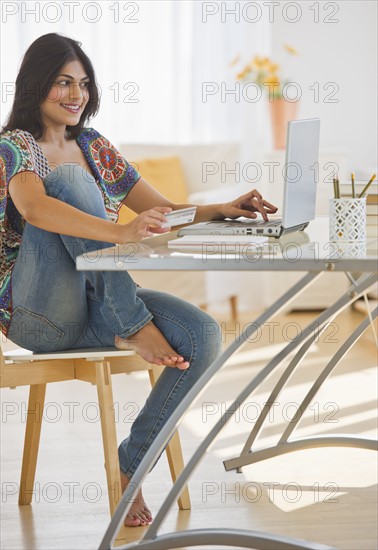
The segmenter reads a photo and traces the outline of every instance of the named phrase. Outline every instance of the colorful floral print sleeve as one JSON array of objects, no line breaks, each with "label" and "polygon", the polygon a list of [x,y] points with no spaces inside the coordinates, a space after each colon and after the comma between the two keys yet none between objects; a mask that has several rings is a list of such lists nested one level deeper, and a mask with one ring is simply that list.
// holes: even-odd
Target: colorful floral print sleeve
[{"label": "colorful floral print sleeve", "polygon": [[[0,135],[0,280],[0,330],[6,335],[10,324],[12,311],[11,286],[11,275],[21,242],[25,221],[15,207],[8,192],[8,186],[12,177],[22,172],[34,172],[43,180],[51,170],[46,158],[38,144],[30,133],[22,130],[13,130]],[[87,127],[76,140],[82,151],[103,197],[108,219],[113,222],[117,221],[120,207],[127,194],[140,177],[139,173],[131,166],[108,140],[95,130]]]},{"label": "colorful floral print sleeve", "polygon": [[77,139],[77,141],[92,171],[103,197],[107,213],[108,219],[112,221],[118,221],[119,210],[125,197],[132,187],[139,179],[140,175],[132,165],[128,163],[111,143],[94,129],[89,128],[84,130]]}]

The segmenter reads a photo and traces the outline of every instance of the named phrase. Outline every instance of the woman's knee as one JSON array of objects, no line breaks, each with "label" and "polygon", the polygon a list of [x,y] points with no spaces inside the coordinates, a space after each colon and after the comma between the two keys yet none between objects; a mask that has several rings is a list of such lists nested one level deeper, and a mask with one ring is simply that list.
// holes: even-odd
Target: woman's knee
[{"label": "woman's knee", "polygon": [[215,319],[205,312],[199,309],[198,308],[197,314],[190,319],[193,332],[196,338],[198,351],[198,355],[205,356],[209,365],[212,363],[221,352],[222,338],[220,326]]},{"label": "woman's knee", "polygon": [[93,177],[84,169],[80,165],[72,163],[60,165],[44,178],[44,186],[48,195],[63,201],[83,211],[96,216],[106,218],[106,213],[101,193]]}]

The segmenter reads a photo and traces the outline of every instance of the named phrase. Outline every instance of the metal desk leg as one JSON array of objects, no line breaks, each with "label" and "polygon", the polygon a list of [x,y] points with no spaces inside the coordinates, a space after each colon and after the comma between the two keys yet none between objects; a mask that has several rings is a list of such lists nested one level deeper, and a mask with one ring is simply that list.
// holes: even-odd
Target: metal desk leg
[{"label": "metal desk leg", "polygon": [[117,550],[172,550],[178,548],[194,546],[210,546],[220,548],[227,545],[242,548],[261,550],[337,550],[333,547],[304,541],[290,537],[277,536],[263,533],[238,529],[208,529],[204,530],[187,530],[183,532],[179,532],[164,534],[153,540],[147,540],[143,539],[135,543],[117,548]]},{"label": "metal desk leg", "polygon": [[[295,420],[290,422],[277,444],[271,447],[265,448],[254,451],[250,448],[257,436],[259,429],[252,432],[247,441],[249,451],[245,445],[241,455],[237,458],[224,461],[225,469],[229,470],[237,468],[238,470],[243,466],[258,462],[265,459],[274,457],[291,452],[304,449],[327,446],[341,446],[356,447],[371,450],[378,450],[378,442],[371,439],[359,438],[343,435],[315,437],[314,436],[288,441],[288,439],[301,420],[304,412],[325,381],[347,352],[370,325],[371,321],[377,317],[378,313],[377,307],[370,316],[366,317],[342,345],[323,370],[303,400],[299,407]],[[276,391],[278,384],[282,387],[281,381],[287,375],[285,371],[275,388]],[[273,392],[268,400],[270,404],[274,394],[275,398],[279,393]],[[265,413],[263,418],[259,423],[259,428],[261,427],[266,415]],[[291,363],[287,369],[291,368]]]},{"label": "metal desk leg", "polygon": [[[146,476],[150,468],[162,451],[165,445],[173,433],[186,410],[192,402],[202,391],[211,378],[224,364],[231,355],[264,323],[273,315],[282,309],[300,292],[320,275],[310,272],[297,283],[253,323],[244,328],[240,342],[234,342],[209,368],[201,377],[178,406],[162,429],[142,460],[119,504],[100,545],[100,550],[109,550],[123,521],[132,503],[132,499]],[[238,399],[225,413],[222,418],[211,431],[194,454],[172,488],[152,524],[141,541],[121,548],[127,549],[138,548],[140,544],[154,543],[155,547],[163,550],[172,548],[171,543],[156,536],[157,531],[192,472],[212,442],[227,422],[231,415],[257,386],[264,380],[287,355],[301,343],[311,336],[314,327],[307,327],[297,342],[292,342],[269,363],[242,392]],[[354,299],[348,292],[324,313],[321,325],[337,312],[344,308]],[[356,293],[361,293],[374,282],[374,277],[370,275],[361,277],[355,290]],[[195,532],[207,540],[218,540],[218,534],[227,530],[211,530],[211,535],[207,529]],[[184,533],[176,533],[179,543],[189,545]],[[277,540],[269,546],[255,546],[255,548],[267,548],[278,549]],[[319,545],[312,545],[308,543],[301,543],[303,548],[319,548]],[[256,539],[252,531],[249,537],[251,548]],[[234,545],[238,544],[237,539],[233,539]],[[271,542],[276,537],[271,536]],[[279,537],[283,542],[285,538]]]},{"label": "metal desk leg", "polygon": [[[327,327],[328,322],[321,327],[320,327],[314,323],[314,333],[301,347],[294,357],[277,382],[258,417],[250,434],[240,454],[240,457],[248,455],[252,452],[252,447],[258,436],[271,409],[284,386],[291,376],[298,365],[303,361],[315,340],[316,340],[322,331]],[[224,460],[225,470],[236,469],[231,465],[234,464],[233,460]],[[242,467],[237,468],[238,473],[241,473]],[[331,317],[331,321],[336,315],[336,314]]]},{"label": "metal desk leg", "polygon": [[[300,415],[296,418],[294,422],[290,423],[284,432],[278,444],[287,443],[288,439],[300,421],[304,411],[311,402],[323,384],[340,361],[361,336],[364,332],[377,317],[378,313],[378,306],[365,318],[339,349],[326,366],[306,395],[299,407]],[[343,446],[347,441],[350,442],[350,446],[355,446],[370,449],[377,449],[377,443],[369,439],[353,438],[351,437],[345,438],[341,436],[335,436],[331,437],[322,437],[321,439],[326,441],[328,445],[338,445],[340,440],[343,439]]]},{"label": "metal desk leg", "polygon": [[[157,437],[146,453],[133,476],[132,482],[128,486],[122,497],[100,544],[99,550],[109,550],[115,539],[117,534],[139,488],[144,479],[176,429],[182,417],[191,404],[201,393],[213,376],[223,367],[226,362],[245,342],[262,325],[283,309],[296,297],[321,276],[322,272],[311,272],[306,275],[285,293],[254,322],[246,326],[243,331],[244,338],[240,338],[228,347],[201,376],[177,407],[161,430]],[[156,517],[150,528],[154,525],[158,529],[162,520],[158,522]],[[171,490],[174,490],[184,472],[183,471]],[[163,515],[163,519],[168,511],[169,507]],[[181,485],[178,491],[179,495],[181,491]],[[186,466],[184,471],[188,471]],[[191,474],[191,469],[187,476]]]},{"label": "metal desk leg", "polygon": [[[307,352],[321,330],[325,328],[327,323],[343,310],[368,288],[376,279],[376,274],[365,275],[358,279],[338,300],[318,316],[309,326],[306,330],[313,327],[313,334],[302,346],[283,373],[273,389],[251,432],[245,444],[239,457],[224,461],[225,470],[237,469],[239,471],[243,466],[287,452],[284,449],[296,450],[300,448],[299,443],[287,443],[286,441],[284,446],[278,444],[268,449],[264,449],[257,451],[252,451],[252,447],[274,402],[285,384]],[[361,328],[362,332],[355,331],[348,339],[349,347],[355,342],[370,323],[370,318],[368,318]],[[367,448],[375,448],[375,443],[370,441]],[[303,413],[298,418],[299,421]],[[341,359],[341,355],[337,362]]]}]

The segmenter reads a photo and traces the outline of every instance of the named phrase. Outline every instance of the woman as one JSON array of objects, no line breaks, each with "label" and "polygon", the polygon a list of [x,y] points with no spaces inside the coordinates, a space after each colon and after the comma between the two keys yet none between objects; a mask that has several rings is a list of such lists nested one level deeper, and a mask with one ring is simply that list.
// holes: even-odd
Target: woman
[{"label": "woman", "polygon": [[[1,182],[0,215],[2,237],[0,272],[0,321],[2,332],[19,346],[38,352],[91,347],[115,346],[134,350],[150,363],[167,366],[131,429],[130,436],[120,444],[119,451],[122,485],[126,487],[147,449],[179,401],[220,352],[220,332],[216,321],[199,309],[171,295],[137,287],[127,272],[75,271],[76,255],[120,243],[137,242],[148,236],[170,230],[162,227],[169,211],[187,206],[173,204],[153,189],[121,155],[107,139],[84,123],[98,112],[99,98],[93,66],[77,41],[51,32],[34,41],[25,54],[16,82],[15,100],[9,117],[0,135]],[[256,190],[229,203],[198,207],[195,222],[245,216],[254,218],[259,211],[264,219],[277,208],[264,200]],[[146,525],[153,519],[140,491],[125,521],[126,526]],[[129,224],[116,224],[119,209],[123,203],[139,215]],[[214,324],[214,330],[208,331],[208,323]]]}]

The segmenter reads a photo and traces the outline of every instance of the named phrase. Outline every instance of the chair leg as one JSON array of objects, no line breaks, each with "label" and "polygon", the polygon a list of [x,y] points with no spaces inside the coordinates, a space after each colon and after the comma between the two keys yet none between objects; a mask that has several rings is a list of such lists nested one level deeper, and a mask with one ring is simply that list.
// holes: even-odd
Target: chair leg
[{"label": "chair leg", "polygon": [[46,389],[46,384],[30,385],[25,436],[21,475],[19,497],[19,505],[31,504],[32,498],[36,468],[39,446]]},{"label": "chair leg", "polygon": [[[166,448],[166,452],[171,475],[173,481],[174,483],[184,468],[184,464],[180,439],[178,431],[176,431]],[[187,484],[183,489],[177,501],[180,510],[190,510],[191,505],[188,487]],[[154,386],[163,369],[163,368],[157,366],[148,371],[152,388]]]},{"label": "chair leg", "polygon": [[[122,491],[118,453],[113,394],[112,387],[110,363],[105,362],[96,362],[96,381],[101,417],[101,424],[103,444],[107,482],[110,511],[112,517],[122,496]],[[126,538],[126,528],[124,525],[119,532],[116,541],[118,543],[124,542]]]},{"label": "chair leg", "polygon": [[229,299],[230,302],[231,314],[232,321],[235,322],[238,320],[238,301],[237,296],[231,296]]}]

